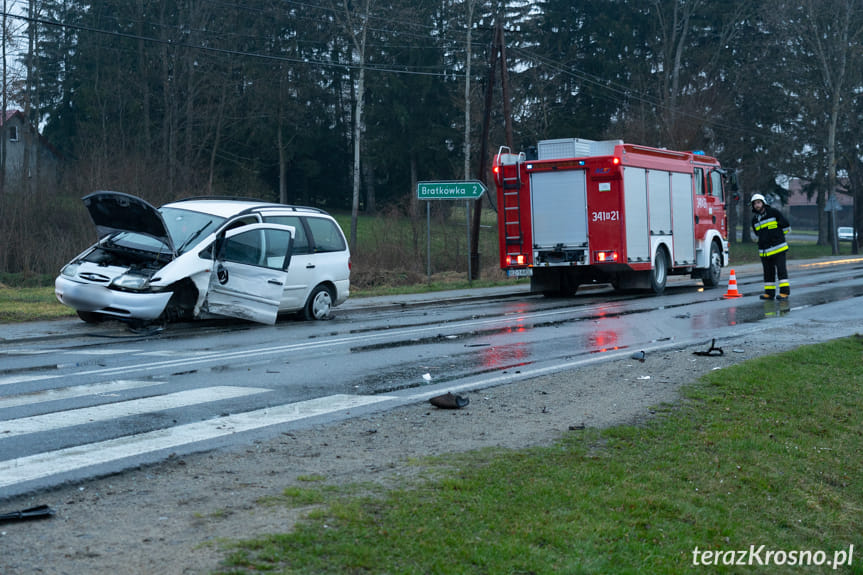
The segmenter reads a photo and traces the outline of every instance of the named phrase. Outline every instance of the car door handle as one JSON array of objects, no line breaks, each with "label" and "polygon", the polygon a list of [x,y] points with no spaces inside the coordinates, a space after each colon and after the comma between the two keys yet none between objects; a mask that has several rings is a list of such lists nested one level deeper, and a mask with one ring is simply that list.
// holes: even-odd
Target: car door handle
[{"label": "car door handle", "polygon": [[278,285],[283,285],[283,282],[275,279],[269,279],[268,282],[269,284]]},{"label": "car door handle", "polygon": [[314,269],[316,266],[312,263],[308,263],[306,267],[306,269]]}]

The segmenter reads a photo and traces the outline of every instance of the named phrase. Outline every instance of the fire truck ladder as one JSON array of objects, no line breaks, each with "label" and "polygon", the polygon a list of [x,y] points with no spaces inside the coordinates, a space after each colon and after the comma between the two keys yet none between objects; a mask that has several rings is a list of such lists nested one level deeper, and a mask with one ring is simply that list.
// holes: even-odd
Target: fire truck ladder
[{"label": "fire truck ladder", "polygon": [[[522,184],[520,166],[523,155],[507,153],[506,156],[509,161],[501,166],[503,187],[503,210],[505,226],[505,238],[507,246],[513,245],[521,247],[523,241],[523,237],[521,221],[521,213],[520,190]],[[502,146],[499,157],[503,157],[504,150],[509,151],[509,149]]]}]

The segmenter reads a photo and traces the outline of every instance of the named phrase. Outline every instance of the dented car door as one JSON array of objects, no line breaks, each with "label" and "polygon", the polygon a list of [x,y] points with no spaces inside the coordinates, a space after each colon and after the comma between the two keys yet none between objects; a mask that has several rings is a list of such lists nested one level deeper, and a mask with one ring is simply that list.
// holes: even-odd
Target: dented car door
[{"label": "dented car door", "polygon": [[207,312],[271,325],[275,323],[287,276],[287,269],[290,264],[294,227],[272,224],[253,224],[229,230],[216,239],[215,253],[205,305]]}]

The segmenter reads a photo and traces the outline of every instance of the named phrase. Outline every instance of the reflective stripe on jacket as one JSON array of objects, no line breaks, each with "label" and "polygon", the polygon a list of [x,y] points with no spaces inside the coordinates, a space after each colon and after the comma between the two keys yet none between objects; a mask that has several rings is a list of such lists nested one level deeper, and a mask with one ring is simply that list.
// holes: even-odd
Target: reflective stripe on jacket
[{"label": "reflective stripe on jacket", "polygon": [[764,210],[754,214],[752,222],[752,228],[758,238],[759,255],[762,257],[768,257],[784,251],[788,249],[788,245],[785,240],[785,236],[790,230],[790,225],[788,221],[782,213],[766,204]]}]

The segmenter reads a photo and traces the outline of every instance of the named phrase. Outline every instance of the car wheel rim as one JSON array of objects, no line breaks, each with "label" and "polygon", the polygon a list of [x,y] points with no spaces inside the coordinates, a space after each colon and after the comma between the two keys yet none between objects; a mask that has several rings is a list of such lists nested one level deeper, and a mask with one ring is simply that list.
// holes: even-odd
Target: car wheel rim
[{"label": "car wheel rim", "polygon": [[323,290],[314,297],[312,309],[313,311],[313,315],[317,320],[327,316],[330,310],[332,301],[329,292],[325,290]]}]

